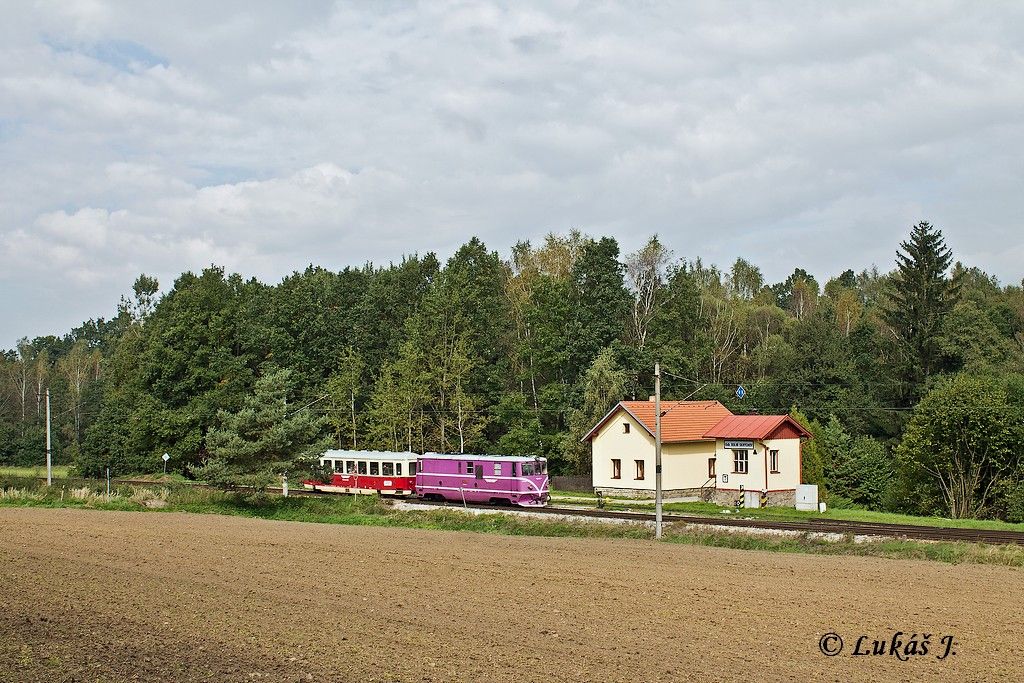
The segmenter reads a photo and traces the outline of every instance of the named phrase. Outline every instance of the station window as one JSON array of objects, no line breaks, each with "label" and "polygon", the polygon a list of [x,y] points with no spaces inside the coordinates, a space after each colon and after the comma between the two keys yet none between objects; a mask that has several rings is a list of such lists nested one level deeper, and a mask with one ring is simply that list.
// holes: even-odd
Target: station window
[{"label": "station window", "polygon": [[367,474],[367,461],[358,461],[358,473],[363,475]]},{"label": "station window", "polygon": [[394,476],[394,464],[390,462],[383,462],[382,465],[382,476]]},{"label": "station window", "polygon": [[733,473],[738,474],[744,474],[748,473],[748,450],[733,450],[734,460],[734,464]]},{"label": "station window", "polygon": [[644,464],[644,460],[635,460],[636,472],[636,480],[643,480],[645,472]]},{"label": "station window", "polygon": [[417,463],[413,462],[409,464],[409,476],[415,476],[417,472]]},{"label": "station window", "polygon": [[496,462],[493,466],[493,472],[494,476],[500,476],[502,472],[501,471],[501,464]]},{"label": "station window", "polygon": [[372,476],[379,476],[379,467],[380,463],[373,461],[369,462],[369,474]]},{"label": "station window", "polygon": [[402,476],[403,474],[403,464],[400,462],[396,463],[395,464],[395,475],[398,476]]},{"label": "station window", "polygon": [[708,458],[708,478],[713,480],[716,476],[716,458]]},{"label": "station window", "polygon": [[612,479],[621,479],[621,459],[612,459]]},{"label": "station window", "polygon": [[356,468],[355,461],[348,460],[350,461],[346,461],[346,473],[351,474],[356,473]]},{"label": "station window", "polygon": [[769,450],[769,465],[771,473],[779,473],[779,466],[778,462],[779,450]]},{"label": "station window", "polygon": [[626,422],[624,422],[622,426],[623,426],[623,433],[625,434],[629,434],[630,432],[630,423]]}]

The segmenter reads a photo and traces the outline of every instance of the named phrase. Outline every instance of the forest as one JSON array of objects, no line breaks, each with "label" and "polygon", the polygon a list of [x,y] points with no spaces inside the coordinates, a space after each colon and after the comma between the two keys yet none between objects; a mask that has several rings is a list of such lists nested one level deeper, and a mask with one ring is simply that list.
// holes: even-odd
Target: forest
[{"label": "forest", "polygon": [[815,435],[804,445],[804,479],[821,487],[832,505],[963,517],[1024,518],[1024,283],[1009,285],[954,258],[939,229],[923,221],[909,230],[884,273],[876,267],[848,270],[823,283],[801,266],[780,283],[766,282],[757,264],[739,257],[727,269],[678,255],[655,235],[636,253],[622,254],[616,239],[573,233],[548,235],[541,244],[517,243],[506,258],[472,237],[443,264],[435,254],[407,255],[385,267],[369,263],[337,271],[311,266],[272,285],[215,267],[181,274],[165,292],[153,277],[141,275],[110,317],[91,319],[64,335],[23,339],[0,355],[0,465],[41,465],[44,461],[46,389],[51,394],[55,463],[71,465],[82,476],[160,472],[165,451],[172,471],[213,482],[253,482],[309,467],[309,457],[329,447],[366,449],[544,455],[555,473],[588,474],[590,447],[579,438],[619,400],[652,394],[654,362],[662,364],[665,399],[718,399],[735,412],[791,413]]}]

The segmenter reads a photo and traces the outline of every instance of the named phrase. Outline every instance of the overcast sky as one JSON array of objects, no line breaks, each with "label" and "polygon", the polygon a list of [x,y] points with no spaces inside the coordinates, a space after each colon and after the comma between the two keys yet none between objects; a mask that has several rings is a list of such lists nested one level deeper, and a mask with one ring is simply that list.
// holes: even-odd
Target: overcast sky
[{"label": "overcast sky", "polygon": [[824,280],[847,268],[889,267],[911,224],[925,218],[942,229],[958,258],[1015,284],[1024,274],[1024,2],[836,3],[574,3],[200,2],[69,0],[33,3],[0,1],[0,348],[21,337],[64,332],[86,318],[111,315],[139,272],[155,274],[165,291],[178,273],[215,263],[272,282],[312,262],[333,269],[433,250],[444,258],[474,234],[506,256],[512,243],[570,229],[617,237],[627,253],[656,231],[679,257],[697,257],[726,266],[738,255],[754,262],[775,282],[800,265]]}]

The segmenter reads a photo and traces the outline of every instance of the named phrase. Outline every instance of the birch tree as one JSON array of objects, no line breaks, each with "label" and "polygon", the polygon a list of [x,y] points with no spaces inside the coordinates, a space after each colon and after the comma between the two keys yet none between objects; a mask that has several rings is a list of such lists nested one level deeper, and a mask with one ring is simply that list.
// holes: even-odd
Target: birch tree
[{"label": "birch tree", "polygon": [[625,267],[626,281],[633,296],[631,320],[633,337],[638,349],[643,349],[646,344],[649,326],[659,303],[659,294],[663,285],[667,269],[672,257],[672,251],[666,248],[656,236],[651,237],[645,246],[636,252],[627,256]]}]

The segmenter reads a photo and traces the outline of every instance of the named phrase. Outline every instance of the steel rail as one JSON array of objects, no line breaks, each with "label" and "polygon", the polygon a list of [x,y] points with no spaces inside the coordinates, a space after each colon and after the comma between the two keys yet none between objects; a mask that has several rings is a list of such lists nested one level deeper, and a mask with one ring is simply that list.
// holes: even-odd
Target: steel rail
[{"label": "steel rail", "polygon": [[[923,540],[979,542],[995,544],[1024,544],[1024,532],[1008,531],[872,522],[862,522],[828,519],[803,521],[762,519],[737,517],[712,517],[682,514],[665,514],[664,521],[697,525],[790,531],[806,533],[826,533],[859,536],[877,536]],[[521,508],[526,511],[558,515],[572,515],[600,519],[615,519],[639,522],[653,522],[656,516],[652,513],[569,508],[546,507],[542,508]],[[502,510],[491,506],[469,506],[473,508],[485,510]],[[447,503],[416,501],[432,505],[447,506]]]}]

